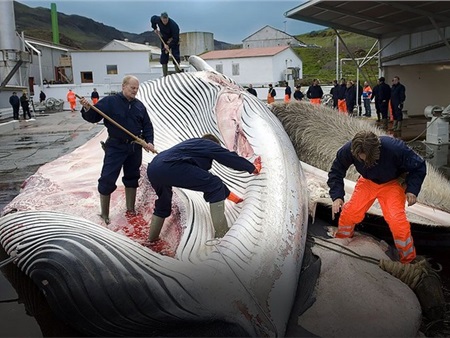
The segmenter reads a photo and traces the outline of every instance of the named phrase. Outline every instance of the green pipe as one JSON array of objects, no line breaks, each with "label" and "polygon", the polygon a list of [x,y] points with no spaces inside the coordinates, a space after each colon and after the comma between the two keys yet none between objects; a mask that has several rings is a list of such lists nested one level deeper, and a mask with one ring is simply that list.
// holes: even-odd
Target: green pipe
[{"label": "green pipe", "polygon": [[59,34],[58,19],[57,15],[58,15],[55,3],[51,3],[51,17],[52,29],[52,33],[53,43],[55,44],[59,44]]}]

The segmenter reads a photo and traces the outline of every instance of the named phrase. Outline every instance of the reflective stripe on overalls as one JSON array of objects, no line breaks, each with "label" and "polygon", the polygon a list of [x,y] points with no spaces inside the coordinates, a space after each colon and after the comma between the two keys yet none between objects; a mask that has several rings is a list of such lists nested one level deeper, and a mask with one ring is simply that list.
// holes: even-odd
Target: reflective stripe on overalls
[{"label": "reflective stripe on overalls", "polygon": [[410,224],[406,217],[405,209],[406,195],[403,187],[395,180],[382,184],[377,184],[370,180],[360,177],[357,182],[354,191],[350,200],[344,204],[339,220],[338,232],[335,237],[342,238],[352,237],[355,225],[359,223],[363,220],[368,209],[372,206],[373,202],[377,199],[383,212],[383,215],[392,233],[395,245],[399,253],[401,263],[409,263],[416,257],[416,253],[410,228]]}]

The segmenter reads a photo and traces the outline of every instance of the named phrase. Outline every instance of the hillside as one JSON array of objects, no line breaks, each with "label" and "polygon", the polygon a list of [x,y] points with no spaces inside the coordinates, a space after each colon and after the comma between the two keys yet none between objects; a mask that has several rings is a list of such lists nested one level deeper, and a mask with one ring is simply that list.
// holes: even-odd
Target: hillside
[{"label": "hillside", "polygon": [[[312,79],[316,78],[320,79],[321,83],[331,83],[336,77],[336,35],[333,29],[327,29],[319,31],[314,31],[304,34],[295,37],[307,44],[320,46],[320,48],[295,48],[295,52],[300,56],[303,62],[303,79],[302,84],[309,85]],[[339,32],[349,50],[358,58],[365,57],[377,40],[372,38],[347,32]],[[378,75],[377,60],[375,59],[366,64],[362,69],[360,76],[361,81],[364,81],[365,74],[371,83],[375,83]],[[350,60],[343,61],[343,68],[341,72],[342,77],[349,79],[356,79],[357,68],[354,62]],[[339,43],[339,59],[344,58],[350,58],[349,54],[342,43]],[[371,53],[371,56],[379,49],[375,48]]]},{"label": "hillside", "polygon": [[[149,42],[152,45],[159,46],[160,43],[158,38],[151,30],[140,34],[119,31],[113,27],[105,25],[88,18],[76,15],[68,15],[58,12],[58,21],[59,27],[60,43],[66,46],[76,49],[96,50],[101,48],[114,39],[124,40],[125,38],[132,42],[141,43]],[[14,5],[16,29],[19,33],[23,31],[26,36],[46,41],[52,41],[51,12],[49,8],[38,7],[32,8],[18,2],[14,0]],[[230,44],[215,40],[215,49],[225,49],[230,48]]]}]

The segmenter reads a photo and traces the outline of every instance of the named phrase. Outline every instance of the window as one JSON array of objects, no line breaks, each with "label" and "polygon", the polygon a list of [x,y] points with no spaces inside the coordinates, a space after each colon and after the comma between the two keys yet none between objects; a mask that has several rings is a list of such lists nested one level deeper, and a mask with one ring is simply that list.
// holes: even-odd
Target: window
[{"label": "window", "polygon": [[217,64],[216,67],[216,71],[220,73],[223,73],[223,65],[221,64]]},{"label": "window", "polygon": [[232,75],[235,76],[240,75],[239,72],[239,64],[232,64]]},{"label": "window", "polygon": [[107,74],[111,75],[118,74],[117,67],[117,65],[108,65],[106,66],[107,72]]},{"label": "window", "polygon": [[81,83],[93,83],[93,76],[92,71],[83,71],[85,72],[81,72]]}]

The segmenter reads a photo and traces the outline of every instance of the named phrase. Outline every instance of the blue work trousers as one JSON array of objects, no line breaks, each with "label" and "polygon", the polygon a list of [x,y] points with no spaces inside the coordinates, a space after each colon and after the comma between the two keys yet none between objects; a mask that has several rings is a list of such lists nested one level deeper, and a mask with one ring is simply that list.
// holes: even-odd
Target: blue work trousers
[{"label": "blue work trousers", "polygon": [[183,161],[170,162],[156,161],[149,164],[147,171],[148,177],[158,197],[155,203],[154,215],[164,218],[168,217],[171,213],[172,187],[177,187],[184,188],[196,191],[200,191],[204,193],[204,198],[207,202],[212,203],[218,202],[226,199],[230,192],[228,188],[225,186],[220,178],[197,166]]},{"label": "blue work trousers", "polygon": [[116,182],[122,168],[123,166],[123,176],[122,181],[125,187],[134,188],[138,188],[138,181],[140,177],[140,168],[142,161],[142,147],[135,143],[125,143],[121,140],[110,138],[105,142],[105,155],[101,175],[98,181],[98,190],[101,195],[108,195],[117,189]]}]

